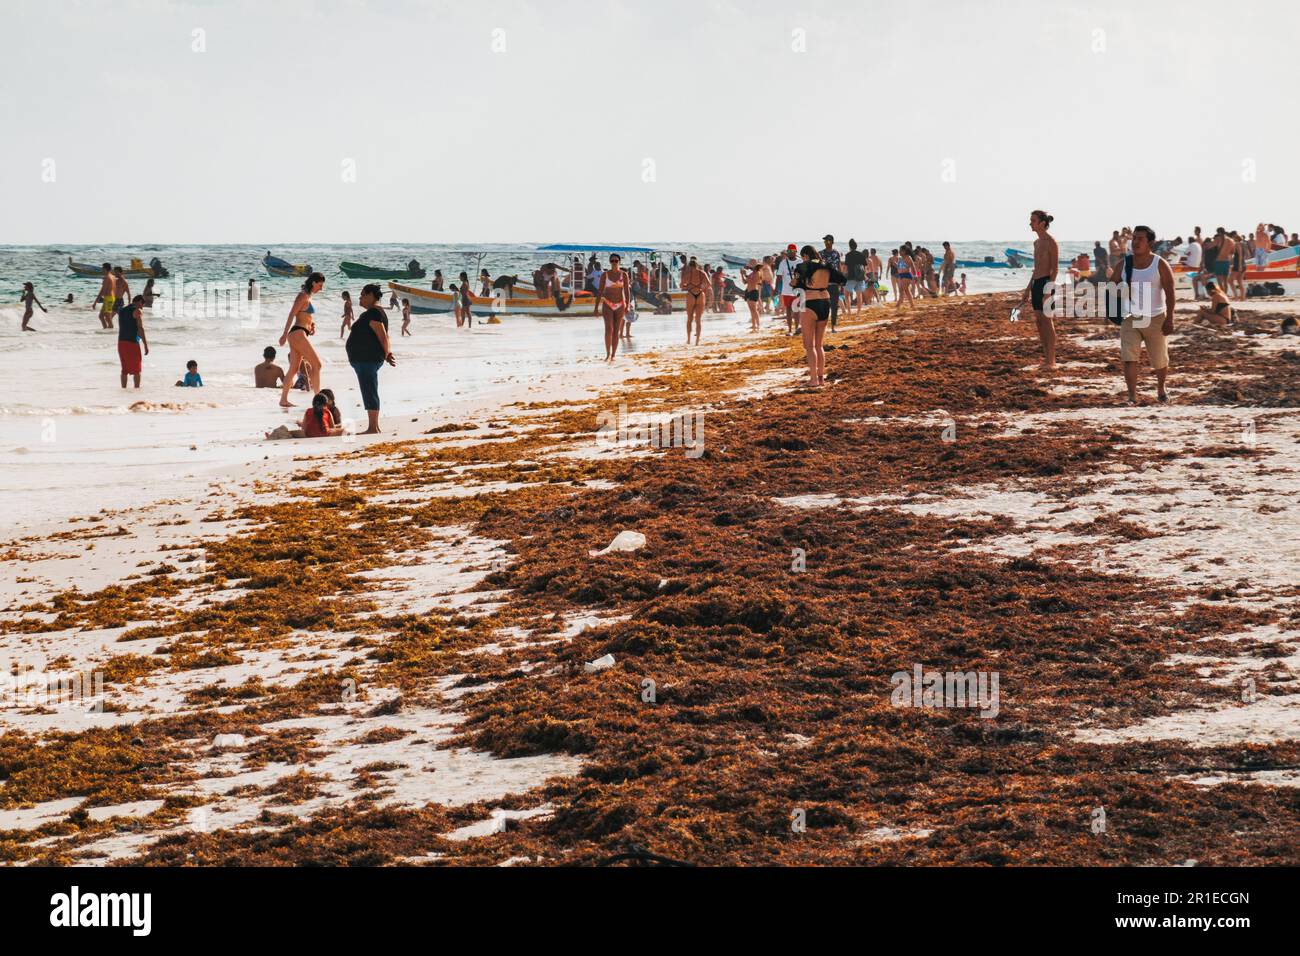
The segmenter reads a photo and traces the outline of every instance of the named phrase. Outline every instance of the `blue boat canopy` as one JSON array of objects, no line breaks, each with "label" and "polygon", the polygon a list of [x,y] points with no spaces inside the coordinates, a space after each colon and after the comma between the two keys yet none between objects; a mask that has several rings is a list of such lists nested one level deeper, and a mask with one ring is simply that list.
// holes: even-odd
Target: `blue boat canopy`
[{"label": "blue boat canopy", "polygon": [[600,252],[630,254],[643,254],[647,255],[657,250],[649,247],[609,245],[569,244],[553,244],[538,247],[537,252],[578,253],[596,253]]}]

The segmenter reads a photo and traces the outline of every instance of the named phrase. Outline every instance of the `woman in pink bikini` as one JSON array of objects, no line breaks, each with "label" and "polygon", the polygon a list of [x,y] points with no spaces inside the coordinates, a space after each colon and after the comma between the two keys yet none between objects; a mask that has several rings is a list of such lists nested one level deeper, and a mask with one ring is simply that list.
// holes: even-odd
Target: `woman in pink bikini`
[{"label": "woman in pink bikini", "polygon": [[602,273],[596,297],[596,304],[593,314],[603,313],[604,321],[606,360],[611,362],[615,359],[624,321],[630,306],[631,287],[629,274],[621,270],[621,257],[617,254],[611,254],[609,268]]}]

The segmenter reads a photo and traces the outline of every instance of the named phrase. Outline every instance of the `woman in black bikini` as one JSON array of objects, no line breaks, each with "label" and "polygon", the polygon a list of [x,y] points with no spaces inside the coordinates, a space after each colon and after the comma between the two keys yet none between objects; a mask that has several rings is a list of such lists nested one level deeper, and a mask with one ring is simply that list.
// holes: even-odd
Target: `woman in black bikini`
[{"label": "woman in black bikini", "polygon": [[296,380],[300,366],[306,363],[311,392],[315,394],[320,393],[321,359],[308,339],[315,333],[314,308],[311,301],[312,296],[323,288],[325,280],[321,273],[313,272],[308,278],[295,299],[279,341],[280,346],[288,345],[290,349],[289,366],[284,381],[280,403],[280,407],[292,407],[292,403],[288,401],[288,392]]},{"label": "woman in black bikini", "polygon": [[687,293],[686,306],[687,323],[686,328],[686,344],[691,345],[692,324],[695,330],[695,344],[699,345],[703,313],[712,298],[712,280],[707,270],[700,267],[696,257],[691,257],[687,265],[683,270],[680,277],[680,286]]},{"label": "woman in black bikini", "polygon": [[1203,307],[1198,310],[1197,318],[1205,320],[1218,327],[1225,327],[1235,324],[1235,318],[1232,307],[1227,296],[1217,286],[1214,280],[1206,282],[1206,290],[1212,303],[1210,308]]},{"label": "woman in black bikini", "polygon": [[815,248],[807,244],[800,252],[802,261],[795,271],[792,285],[796,291],[796,306],[809,369],[811,387],[822,387],[825,383],[825,364],[823,344],[831,309],[829,286],[843,286],[848,278],[837,269],[819,259]]}]

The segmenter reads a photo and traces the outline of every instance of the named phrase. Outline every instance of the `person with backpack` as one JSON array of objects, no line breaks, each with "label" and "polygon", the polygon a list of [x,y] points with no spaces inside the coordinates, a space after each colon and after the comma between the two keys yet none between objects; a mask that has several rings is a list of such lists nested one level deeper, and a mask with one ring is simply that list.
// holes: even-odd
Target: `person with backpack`
[{"label": "person with backpack", "polygon": [[1175,283],[1172,269],[1166,261],[1154,253],[1155,232],[1149,226],[1136,226],[1132,234],[1132,252],[1124,256],[1113,267],[1110,280],[1128,293],[1119,297],[1118,309],[1110,314],[1111,322],[1119,320],[1121,353],[1129,405],[1136,405],[1138,370],[1143,344],[1157,379],[1157,400],[1163,404],[1168,402],[1166,383],[1169,365],[1167,337],[1174,333]]}]

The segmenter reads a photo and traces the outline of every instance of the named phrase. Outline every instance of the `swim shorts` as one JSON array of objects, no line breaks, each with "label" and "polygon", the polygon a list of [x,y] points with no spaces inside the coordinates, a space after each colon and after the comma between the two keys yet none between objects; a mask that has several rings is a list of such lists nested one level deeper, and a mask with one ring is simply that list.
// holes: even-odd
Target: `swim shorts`
[{"label": "swim shorts", "polygon": [[1033,310],[1037,312],[1044,312],[1045,298],[1045,291],[1052,280],[1048,277],[1044,276],[1034,280],[1031,289],[1031,305]]},{"label": "swim shorts", "polygon": [[791,309],[796,297],[795,295],[790,295],[782,294],[780,298],[782,309],[788,311]]},{"label": "swim shorts", "polygon": [[139,342],[124,341],[118,340],[118,350],[122,374],[140,375],[142,371],[142,361],[141,348]]},{"label": "swim shorts", "polygon": [[851,279],[846,282],[844,289],[850,294],[859,294],[865,291],[867,286],[866,280],[861,280]]},{"label": "swim shorts", "polygon": [[102,303],[101,312],[108,313],[113,313],[115,310],[116,297],[111,295],[103,298]]},{"label": "swim shorts", "polygon": [[1218,276],[1225,276],[1229,275],[1231,265],[1230,261],[1217,261],[1214,263],[1213,270],[1214,274]]}]

